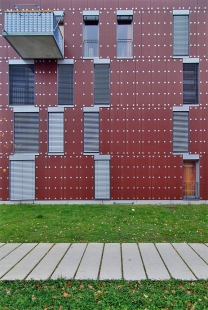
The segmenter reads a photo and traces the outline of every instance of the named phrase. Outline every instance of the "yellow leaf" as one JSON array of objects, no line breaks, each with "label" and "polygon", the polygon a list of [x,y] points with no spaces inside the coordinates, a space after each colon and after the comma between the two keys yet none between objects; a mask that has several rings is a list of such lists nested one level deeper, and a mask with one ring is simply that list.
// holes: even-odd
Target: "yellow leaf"
[{"label": "yellow leaf", "polygon": [[88,284],[88,288],[91,290],[94,290],[93,286],[89,285]]},{"label": "yellow leaf", "polygon": [[72,295],[65,292],[63,294],[64,297],[70,297]]}]

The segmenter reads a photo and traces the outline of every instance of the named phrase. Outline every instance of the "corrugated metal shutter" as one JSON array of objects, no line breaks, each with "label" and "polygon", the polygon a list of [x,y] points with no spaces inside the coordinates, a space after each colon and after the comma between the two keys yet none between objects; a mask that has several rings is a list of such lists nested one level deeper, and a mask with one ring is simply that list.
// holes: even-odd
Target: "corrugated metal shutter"
[{"label": "corrugated metal shutter", "polygon": [[97,105],[109,105],[110,103],[110,66],[107,64],[95,64],[94,67],[94,104]]},{"label": "corrugated metal shutter", "polygon": [[185,56],[189,55],[189,16],[187,15],[173,15],[173,55],[176,56]]},{"label": "corrugated metal shutter", "polygon": [[13,200],[34,200],[35,198],[35,161],[28,160],[30,161],[11,161],[10,164],[10,199]]},{"label": "corrugated metal shutter", "polygon": [[99,152],[99,113],[95,112],[91,113],[87,112],[85,113],[84,114],[84,152]]},{"label": "corrugated metal shutter", "polygon": [[39,113],[22,113],[17,112],[19,113],[14,113],[14,152],[17,153],[38,153],[39,151]]},{"label": "corrugated metal shutter", "polygon": [[108,160],[95,160],[95,199],[110,199],[110,161]]},{"label": "corrugated metal shutter", "polygon": [[10,105],[34,105],[34,65],[30,64],[32,65],[10,65],[9,68],[9,101]]},{"label": "corrugated metal shutter", "polygon": [[184,63],[183,66],[183,104],[198,104],[198,64],[196,63]]},{"label": "corrugated metal shutter", "polygon": [[173,112],[173,152],[178,153],[185,153],[189,151],[189,113],[187,112]]},{"label": "corrugated metal shutter", "polygon": [[48,136],[49,142],[49,152],[64,152],[64,113],[49,113],[49,126],[48,130],[49,138]]},{"label": "corrugated metal shutter", "polygon": [[74,68],[73,64],[65,64],[61,65],[62,64],[58,65],[58,104],[61,105],[73,105],[74,103]]}]

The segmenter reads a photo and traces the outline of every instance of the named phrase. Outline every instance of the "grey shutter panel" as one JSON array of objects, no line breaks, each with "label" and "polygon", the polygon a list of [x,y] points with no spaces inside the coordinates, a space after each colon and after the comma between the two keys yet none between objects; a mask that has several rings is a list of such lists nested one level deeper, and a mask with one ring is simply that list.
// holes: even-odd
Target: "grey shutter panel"
[{"label": "grey shutter panel", "polygon": [[187,15],[173,15],[173,55],[176,56],[188,56],[189,54],[189,16]]},{"label": "grey shutter panel", "polygon": [[85,114],[84,112],[84,152],[99,152],[99,113],[95,112],[89,113],[90,112],[86,112]]},{"label": "grey shutter panel", "polygon": [[73,105],[74,103],[74,65],[72,64],[65,64],[61,65],[58,65],[58,104],[61,105]]},{"label": "grey shutter panel", "polygon": [[34,105],[34,65],[30,64],[32,65],[10,65],[9,68],[9,101],[10,105]]},{"label": "grey shutter panel", "polygon": [[110,161],[108,160],[95,160],[95,199],[110,199]]},{"label": "grey shutter panel", "polygon": [[17,112],[19,113],[14,113],[14,152],[17,153],[38,153],[39,151],[39,113],[21,113]]},{"label": "grey shutter panel", "polygon": [[107,64],[95,64],[94,67],[94,104],[97,105],[109,105],[110,103],[110,66]]},{"label": "grey shutter panel", "polygon": [[178,153],[187,153],[189,150],[189,113],[187,112],[173,112],[173,152]]},{"label": "grey shutter panel", "polygon": [[64,113],[49,113],[49,126],[48,130],[49,136],[49,152],[64,152]]},{"label": "grey shutter panel", "polygon": [[13,200],[34,200],[35,198],[35,161],[11,161],[10,164],[10,199]]},{"label": "grey shutter panel", "polygon": [[198,64],[196,63],[184,63],[183,66],[183,104],[198,104]]}]

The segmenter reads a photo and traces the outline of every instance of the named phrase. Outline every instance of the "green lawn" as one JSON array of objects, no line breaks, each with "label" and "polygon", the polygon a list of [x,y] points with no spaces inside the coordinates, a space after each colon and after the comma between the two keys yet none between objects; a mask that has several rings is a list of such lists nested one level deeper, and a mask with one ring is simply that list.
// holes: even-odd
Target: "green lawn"
[{"label": "green lawn", "polygon": [[201,243],[208,242],[208,205],[105,205],[45,205],[21,204],[19,205],[0,205],[0,242],[84,242],[197,242]]}]

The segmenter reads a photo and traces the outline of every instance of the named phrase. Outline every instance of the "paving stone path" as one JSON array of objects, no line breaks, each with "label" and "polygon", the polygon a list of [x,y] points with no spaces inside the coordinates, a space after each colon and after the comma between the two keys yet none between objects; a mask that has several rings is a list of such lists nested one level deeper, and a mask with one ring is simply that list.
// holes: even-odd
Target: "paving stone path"
[{"label": "paving stone path", "polygon": [[117,243],[56,243],[22,243],[0,243],[0,279],[3,280],[28,280],[32,279],[37,280],[55,279],[59,278],[74,279],[112,280],[116,279],[135,280],[150,279],[155,280],[168,279],[172,278],[176,279],[187,280],[208,279],[208,244],[194,243],[137,243],[125,243],[121,244]]}]

